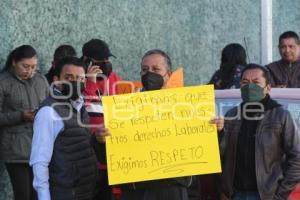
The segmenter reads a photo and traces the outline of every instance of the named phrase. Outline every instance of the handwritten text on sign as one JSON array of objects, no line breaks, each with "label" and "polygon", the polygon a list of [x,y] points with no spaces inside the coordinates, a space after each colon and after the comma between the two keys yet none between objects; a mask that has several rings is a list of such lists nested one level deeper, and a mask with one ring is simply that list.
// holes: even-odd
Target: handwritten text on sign
[{"label": "handwritten text on sign", "polygon": [[202,174],[221,172],[217,135],[215,126],[209,123],[210,118],[215,116],[215,103],[213,86],[207,86],[201,86],[171,89],[122,95],[117,96],[103,97],[104,110],[105,116],[105,126],[110,129],[111,135],[106,140],[109,181],[109,185],[132,182]]}]

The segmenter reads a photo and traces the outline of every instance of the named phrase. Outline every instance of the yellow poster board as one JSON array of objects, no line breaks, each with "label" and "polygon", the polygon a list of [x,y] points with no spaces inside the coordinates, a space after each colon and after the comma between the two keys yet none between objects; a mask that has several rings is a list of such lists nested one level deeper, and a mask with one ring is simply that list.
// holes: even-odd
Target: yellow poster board
[{"label": "yellow poster board", "polygon": [[216,127],[208,122],[215,114],[215,101],[213,85],[206,85],[200,86],[161,90],[103,97],[103,101],[105,117],[105,126],[110,130],[111,134],[106,140],[107,164],[110,185],[159,179],[221,172],[221,168],[217,135]]}]

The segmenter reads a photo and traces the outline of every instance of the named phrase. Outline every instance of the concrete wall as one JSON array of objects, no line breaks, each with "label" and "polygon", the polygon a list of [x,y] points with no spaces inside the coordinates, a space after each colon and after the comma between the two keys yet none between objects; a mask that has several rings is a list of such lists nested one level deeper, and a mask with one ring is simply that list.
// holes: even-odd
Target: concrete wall
[{"label": "concrete wall", "polygon": [[[3,66],[7,55],[15,47],[24,44],[31,44],[38,50],[41,72],[46,72],[50,65],[55,48],[61,44],[72,44],[77,50],[80,57],[82,44],[92,38],[104,39],[110,45],[112,53],[118,57],[113,60],[113,67],[123,78],[128,80],[139,79],[139,66],[141,57],[148,49],[157,48],[165,50],[171,55],[175,69],[182,64],[185,68],[186,85],[193,85],[206,83],[214,71],[218,68],[220,61],[220,52],[225,45],[232,42],[238,42],[244,46],[246,40],[249,57],[251,62],[260,62],[260,0],[125,0],[12,0],[0,0],[0,39],[1,43],[0,54],[0,66]],[[300,0],[274,0],[273,4],[274,24],[274,45],[280,33],[288,29],[293,29],[299,33],[300,15]],[[0,171],[0,200],[7,200],[12,199],[11,187],[8,183],[6,172],[1,164]],[[274,58],[277,51],[274,46]]]},{"label": "concrete wall", "polygon": [[0,38],[2,45],[0,51],[0,61],[1,67],[9,51],[19,45],[26,43],[32,44],[38,50],[41,70],[43,73],[49,68],[54,50],[59,45],[65,43],[73,45],[77,49],[80,56],[83,43],[92,38],[101,38],[108,42],[117,59],[113,60],[114,68],[124,79],[139,79],[139,66],[141,56],[148,50],[154,48],[160,48],[167,51],[170,55],[176,68],[180,65],[185,66],[186,78],[186,84],[191,85],[208,82],[209,77],[219,64],[221,50],[227,43],[236,42],[243,44],[246,37],[251,62],[256,62],[260,61],[260,27],[260,0],[254,0],[225,0],[155,0],[151,1],[143,0],[95,0],[91,1],[79,0],[54,0],[50,1],[42,0],[2,0],[0,4],[1,8],[0,28]]},{"label": "concrete wall", "polygon": [[290,30],[295,31],[300,37],[300,1],[298,0],[287,0],[289,1],[281,0],[273,0],[273,59],[275,60],[279,60],[280,56],[278,50],[278,40],[280,35],[284,32],[288,30]]}]

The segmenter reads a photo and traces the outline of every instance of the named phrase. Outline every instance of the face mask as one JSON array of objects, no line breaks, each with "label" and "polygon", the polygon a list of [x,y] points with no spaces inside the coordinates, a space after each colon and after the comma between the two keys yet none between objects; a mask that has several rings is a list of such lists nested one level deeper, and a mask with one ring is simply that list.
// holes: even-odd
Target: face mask
[{"label": "face mask", "polygon": [[104,75],[108,78],[112,71],[112,63],[110,62],[104,62],[100,64],[99,64],[101,71],[102,69],[103,75]]},{"label": "face mask", "polygon": [[244,102],[258,102],[264,98],[264,88],[263,88],[256,84],[252,83],[246,85],[241,88],[241,95]]},{"label": "face mask", "polygon": [[147,73],[142,76],[142,82],[143,86],[146,91],[154,90],[158,90],[162,88],[164,84],[164,81],[162,76],[156,73],[150,72],[148,71]]},{"label": "face mask", "polygon": [[[73,81],[69,81],[70,84],[64,83],[62,85],[62,91],[61,91],[64,96],[68,96],[70,95],[69,99],[74,100],[78,99],[80,94],[83,92],[84,88],[84,84],[83,82]],[[71,92],[71,96],[70,94]]]}]

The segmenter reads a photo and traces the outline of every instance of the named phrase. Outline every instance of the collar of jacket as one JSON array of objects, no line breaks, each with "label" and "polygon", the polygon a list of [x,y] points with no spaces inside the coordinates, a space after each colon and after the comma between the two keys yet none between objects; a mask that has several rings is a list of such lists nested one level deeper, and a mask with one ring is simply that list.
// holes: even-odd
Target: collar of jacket
[{"label": "collar of jacket", "polygon": [[290,63],[282,59],[281,58],[280,63],[284,66],[289,66],[291,63],[292,66],[300,64],[300,57],[298,57],[298,59],[294,62]]},{"label": "collar of jacket", "polygon": [[28,79],[24,80],[17,76],[14,71],[10,68],[10,69],[7,70],[8,73],[17,80],[23,83],[30,81],[33,77],[32,77]]}]

